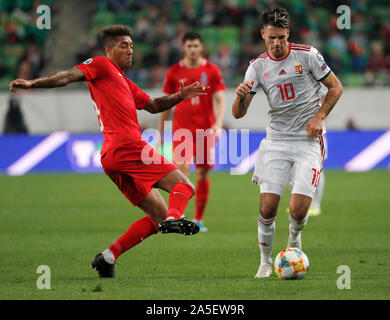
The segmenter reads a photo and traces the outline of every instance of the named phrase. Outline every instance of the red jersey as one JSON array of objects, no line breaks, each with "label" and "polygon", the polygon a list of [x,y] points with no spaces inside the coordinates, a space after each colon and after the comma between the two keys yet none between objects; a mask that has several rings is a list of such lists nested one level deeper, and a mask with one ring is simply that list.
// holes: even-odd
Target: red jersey
[{"label": "red jersey", "polygon": [[210,87],[205,96],[199,96],[189,100],[185,100],[176,105],[173,117],[173,130],[184,128],[188,129],[195,133],[195,129],[206,129],[211,128],[215,121],[213,106],[213,101],[212,97],[214,93],[220,90],[224,90],[226,87],[223,81],[219,68],[204,58],[201,65],[195,68],[187,68],[182,60],[170,67],[167,71],[163,88],[163,92],[167,94],[172,94],[180,91],[180,81],[184,81],[184,87],[194,82],[198,81]]},{"label": "red jersey", "polygon": [[97,113],[101,131],[104,135],[104,140],[101,152],[101,156],[110,149],[117,146],[141,140],[142,136],[137,117],[136,109],[143,109],[150,99],[150,96],[144,92],[129,79],[125,75],[123,71],[109,58],[104,56],[99,56],[87,60],[81,64],[76,66],[83,72],[87,81],[92,99],[94,103],[94,107]]}]

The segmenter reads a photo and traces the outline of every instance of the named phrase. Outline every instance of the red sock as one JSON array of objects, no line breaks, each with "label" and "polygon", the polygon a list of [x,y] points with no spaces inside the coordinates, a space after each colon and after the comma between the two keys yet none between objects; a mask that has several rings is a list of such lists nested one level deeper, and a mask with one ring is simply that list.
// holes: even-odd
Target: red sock
[{"label": "red sock", "polygon": [[195,199],[196,197],[196,211],[194,219],[201,221],[203,219],[203,215],[206,207],[209,195],[209,191],[210,179],[208,178],[204,181],[198,181],[197,183]]},{"label": "red sock", "polygon": [[194,189],[189,184],[185,183],[178,183],[172,189],[169,197],[167,218],[172,217],[175,219],[180,219],[187,205],[189,200],[190,200],[194,193]]},{"label": "red sock", "polygon": [[116,241],[112,244],[109,248],[113,253],[115,257],[115,260],[123,253],[139,243],[151,235],[157,233],[158,229],[157,224],[148,216],[134,222],[124,234]]}]

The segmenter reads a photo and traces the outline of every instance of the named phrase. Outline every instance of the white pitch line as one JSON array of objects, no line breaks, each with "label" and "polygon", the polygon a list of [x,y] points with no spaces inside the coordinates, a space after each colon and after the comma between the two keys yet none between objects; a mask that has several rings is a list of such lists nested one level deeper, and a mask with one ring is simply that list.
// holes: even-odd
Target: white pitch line
[{"label": "white pitch line", "polygon": [[69,133],[65,132],[54,132],[25,154],[10,166],[7,169],[7,174],[13,176],[20,175],[24,174],[30,170],[49,155],[57,149],[64,143],[69,139]]},{"label": "white pitch line", "polygon": [[386,132],[358,154],[356,156],[346,163],[345,167],[346,171],[367,171],[371,169],[378,163],[384,159],[384,158],[390,154],[390,130]]}]

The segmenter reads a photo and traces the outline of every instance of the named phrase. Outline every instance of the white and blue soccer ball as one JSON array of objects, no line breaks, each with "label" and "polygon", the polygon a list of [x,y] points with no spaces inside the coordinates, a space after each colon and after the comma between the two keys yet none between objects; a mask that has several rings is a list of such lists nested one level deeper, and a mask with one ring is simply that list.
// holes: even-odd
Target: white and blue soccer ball
[{"label": "white and blue soccer ball", "polygon": [[285,280],[298,280],[303,279],[309,270],[309,262],[308,258],[305,253],[301,250],[297,248],[287,248],[278,253],[275,259],[274,264],[274,270],[276,274],[280,279]]}]

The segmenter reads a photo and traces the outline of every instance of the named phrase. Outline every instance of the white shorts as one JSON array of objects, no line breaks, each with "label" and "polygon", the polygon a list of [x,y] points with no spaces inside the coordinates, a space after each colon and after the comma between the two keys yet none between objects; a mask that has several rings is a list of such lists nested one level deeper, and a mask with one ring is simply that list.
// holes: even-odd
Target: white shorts
[{"label": "white shorts", "polygon": [[260,144],[259,151],[256,161],[252,181],[260,186],[260,193],[274,193],[281,196],[284,189],[289,182],[292,186],[292,193],[303,194],[312,198],[317,188],[326,152],[324,146],[323,137],[305,140],[288,140],[281,141],[264,138]]}]

